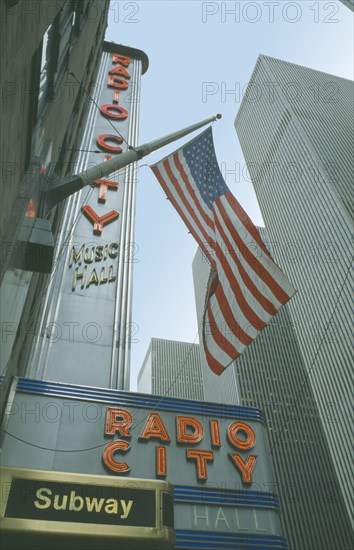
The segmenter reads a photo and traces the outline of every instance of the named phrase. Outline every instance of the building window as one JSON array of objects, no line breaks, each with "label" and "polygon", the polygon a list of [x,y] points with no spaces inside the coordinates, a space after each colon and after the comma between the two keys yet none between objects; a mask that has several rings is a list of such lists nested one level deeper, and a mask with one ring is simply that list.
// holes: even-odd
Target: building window
[{"label": "building window", "polygon": [[53,65],[54,61],[53,54],[53,24],[51,24],[45,33],[42,40],[40,70],[38,102],[38,116],[42,113],[50,92],[50,86],[52,86],[53,72]]},{"label": "building window", "polygon": [[74,7],[73,22],[74,35],[78,35],[83,24],[86,20],[88,16],[89,8],[89,0],[76,0]]},{"label": "building window", "polygon": [[67,0],[54,21],[48,28],[43,37],[42,44],[38,105],[38,115],[42,114],[46,103],[54,100],[58,86],[67,69],[70,51],[74,34],[74,27],[76,23],[74,5],[71,0]]},{"label": "building window", "polygon": [[73,4],[71,1],[67,1],[57,16],[58,24],[58,39],[59,43],[57,65],[57,70],[55,78],[55,83],[58,84],[62,78],[67,69],[73,34]]}]

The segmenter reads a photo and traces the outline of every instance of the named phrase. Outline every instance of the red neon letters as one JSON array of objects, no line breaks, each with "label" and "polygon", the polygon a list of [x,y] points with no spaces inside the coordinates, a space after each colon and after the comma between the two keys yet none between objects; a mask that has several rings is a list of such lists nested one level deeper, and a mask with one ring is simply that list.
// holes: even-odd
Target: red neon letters
[{"label": "red neon letters", "polygon": [[117,120],[125,120],[128,116],[128,111],[122,107],[114,104],[105,104],[100,107],[100,110],[101,114],[107,118],[109,118]]},{"label": "red neon letters", "polygon": [[91,206],[87,205],[82,206],[82,210],[86,216],[93,224],[93,230],[95,234],[102,234],[103,226],[113,221],[119,217],[119,213],[114,210],[107,213],[102,216],[98,216]]},{"label": "red neon letters", "polygon": [[[103,117],[120,121],[126,120],[129,115],[128,111],[123,107],[119,105],[120,97],[120,90],[126,90],[129,86],[128,80],[132,77],[127,69],[131,62],[131,58],[118,54],[113,54],[112,59],[112,63],[114,66],[109,69],[107,88],[113,88],[112,103],[103,104],[100,108],[100,112]],[[83,205],[82,210],[86,216],[93,224],[93,229],[95,234],[99,235],[103,232],[104,225],[117,219],[119,214],[114,210],[100,216],[90,205]],[[96,142],[98,146],[102,151],[114,154],[120,154],[123,150],[120,145],[124,142],[123,138],[114,134],[101,134],[96,137]],[[108,195],[108,190],[118,190],[118,183],[103,179],[99,179],[94,183],[99,186],[98,202],[103,204],[106,200]],[[107,160],[107,154],[104,159]]]},{"label": "red neon letters", "polygon": [[[189,445],[185,452],[185,459],[194,465],[198,482],[205,482],[208,478],[208,465],[220,459],[223,455],[220,448],[224,445],[235,447],[239,452],[227,453],[231,462],[244,484],[252,483],[252,477],[257,459],[256,455],[245,456],[245,452],[256,445],[256,434],[250,425],[244,422],[234,422],[228,426],[222,440],[219,420],[213,418],[207,423],[203,423],[194,417],[178,415],[176,418],[175,441],[177,445]],[[119,463],[114,453],[131,451],[132,447],[142,460],[148,460],[148,451],[142,452],[141,443],[150,443],[149,447],[155,443],[155,471],[156,477],[166,477],[167,473],[168,453],[174,454],[182,451],[173,446],[169,447],[171,440],[171,423],[168,430],[160,414],[153,412],[146,417],[133,444],[131,431],[133,423],[132,415],[127,409],[109,407],[107,411],[105,433],[113,436],[117,434],[122,438],[111,442],[106,446],[102,459],[106,467],[113,472],[125,473],[131,471],[129,466],[125,461]],[[216,451],[200,448],[200,442],[207,440]],[[124,439],[130,438],[130,446]]]}]

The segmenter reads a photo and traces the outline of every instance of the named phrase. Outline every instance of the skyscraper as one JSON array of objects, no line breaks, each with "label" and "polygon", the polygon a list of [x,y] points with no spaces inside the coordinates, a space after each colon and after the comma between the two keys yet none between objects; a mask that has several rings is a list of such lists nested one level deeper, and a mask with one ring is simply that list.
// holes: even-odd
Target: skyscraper
[{"label": "skyscraper", "polygon": [[340,1],[350,9],[353,11],[354,11],[354,0],[342,0]]},{"label": "skyscraper", "polygon": [[[288,303],[280,309],[272,321],[235,362],[219,377],[212,372],[202,359],[203,386],[206,400],[212,399],[229,404],[237,402],[246,406],[256,406],[264,409],[272,459],[277,484],[276,491],[281,498],[283,522],[290,550],[342,550],[351,548],[350,536],[351,530],[345,507],[311,387],[308,380],[306,371],[289,313]],[[193,274],[195,289],[198,323],[203,315],[204,299],[210,266],[199,249],[193,261]],[[263,241],[267,242],[265,231],[260,228]]]},{"label": "skyscraper", "polygon": [[59,230],[58,221],[62,213],[62,205],[53,208],[48,216],[43,216],[41,210],[43,200],[42,191],[54,166],[57,177],[66,175],[79,149],[86,118],[88,102],[83,90],[89,88],[95,80],[102,51],[110,1],[77,1],[26,0],[1,3],[1,69],[4,86],[1,105],[0,160],[2,175],[0,187],[1,201],[0,228],[0,296],[1,334],[0,373],[6,393],[12,378],[25,372],[26,350],[34,335],[29,328],[39,312],[40,296],[49,280],[55,243]]},{"label": "skyscraper", "polygon": [[197,400],[200,401],[204,400],[204,396],[199,351],[199,345],[183,342],[152,338],[142,366],[138,376],[138,392],[156,394],[163,396]]},{"label": "skyscraper", "polygon": [[309,382],[312,388],[349,517],[353,511],[352,488],[352,388],[351,379],[353,359],[352,350],[352,323],[353,319],[352,296],[349,283],[352,258],[352,244],[353,102],[353,83],[348,80],[269,57],[260,55],[250,80],[249,86],[236,118],[235,125],[255,189],[272,247],[274,258],[299,291],[287,306]]}]

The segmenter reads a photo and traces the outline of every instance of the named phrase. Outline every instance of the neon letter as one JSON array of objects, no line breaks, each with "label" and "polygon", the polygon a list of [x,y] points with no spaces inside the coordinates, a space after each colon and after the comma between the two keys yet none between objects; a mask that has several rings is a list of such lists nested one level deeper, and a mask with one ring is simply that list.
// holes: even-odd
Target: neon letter
[{"label": "neon letter", "polygon": [[[191,417],[177,416],[177,441],[184,443],[197,443],[201,441],[203,437],[204,433],[203,427],[201,423],[197,420]],[[187,427],[191,427],[193,429],[193,433],[187,433]]]},{"label": "neon letter", "polygon": [[[248,450],[254,447],[256,440],[255,432],[248,424],[241,422],[235,422],[228,427],[227,435],[230,442],[232,444],[237,448],[244,450]],[[241,439],[237,436],[239,431],[243,431],[246,435],[246,439]]]},{"label": "neon letter", "polygon": [[119,436],[131,437],[129,429],[131,426],[133,421],[132,416],[128,410],[121,408],[113,408],[109,407],[107,410],[106,422],[106,426],[105,433],[109,435],[114,435],[118,430]]},{"label": "neon letter", "polygon": [[155,413],[151,413],[148,418],[145,425],[144,429],[139,439],[143,439],[156,438],[162,441],[170,441],[169,435],[165,427],[159,414]]},{"label": "neon letter", "polygon": [[130,444],[121,440],[116,441],[112,441],[105,447],[102,458],[104,463],[110,470],[121,473],[130,471],[129,465],[125,462],[117,462],[113,457],[114,452],[120,450],[125,452],[130,449]]},{"label": "neon letter", "polygon": [[240,471],[242,475],[243,481],[245,483],[252,483],[252,474],[256,461],[257,457],[254,455],[250,455],[245,462],[239,453],[234,453],[236,454],[229,453],[229,456],[233,461],[236,466]]},{"label": "neon letter", "polygon": [[119,106],[114,104],[105,104],[100,107],[100,111],[102,115],[108,118],[119,120],[125,120],[128,116],[128,111],[122,107]]},{"label": "neon letter", "polygon": [[116,153],[120,153],[122,152],[122,148],[118,146],[113,146],[106,142],[109,141],[113,141],[116,143],[122,143],[123,139],[122,138],[115,135],[107,134],[102,134],[97,137],[96,142],[99,147],[104,150],[110,152]]},{"label": "neon letter", "polygon": [[214,453],[211,451],[207,451],[186,449],[187,458],[192,459],[196,459],[197,473],[197,478],[200,480],[207,480],[207,469],[206,462],[207,460],[212,461],[214,460]]}]

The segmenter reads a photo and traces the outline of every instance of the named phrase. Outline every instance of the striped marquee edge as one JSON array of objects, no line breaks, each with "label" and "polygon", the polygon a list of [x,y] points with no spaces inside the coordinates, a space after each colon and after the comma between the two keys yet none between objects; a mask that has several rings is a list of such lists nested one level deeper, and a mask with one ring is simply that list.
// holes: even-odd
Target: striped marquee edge
[{"label": "striped marquee edge", "polygon": [[147,408],[151,408],[159,410],[167,410],[173,412],[181,412],[208,415],[215,415],[234,419],[235,417],[246,420],[264,422],[264,417],[262,411],[256,408],[246,407],[237,405],[233,406],[214,403],[197,401],[129,392],[111,389],[100,388],[39,380],[19,378],[16,392],[32,393],[79,400],[138,407]]},{"label": "striped marquee edge", "polygon": [[264,550],[273,549],[288,549],[287,541],[284,537],[272,535],[239,534],[233,533],[218,533],[207,531],[190,531],[177,529],[175,532],[176,538],[176,548],[198,548],[202,550],[216,550],[220,549],[224,550],[228,549],[232,550],[243,549],[260,549]]},{"label": "striped marquee edge", "polygon": [[193,487],[174,485],[174,503],[193,503],[223,506],[240,506],[262,508],[280,510],[279,498],[276,494],[262,491],[236,491],[224,489],[219,489]]}]

